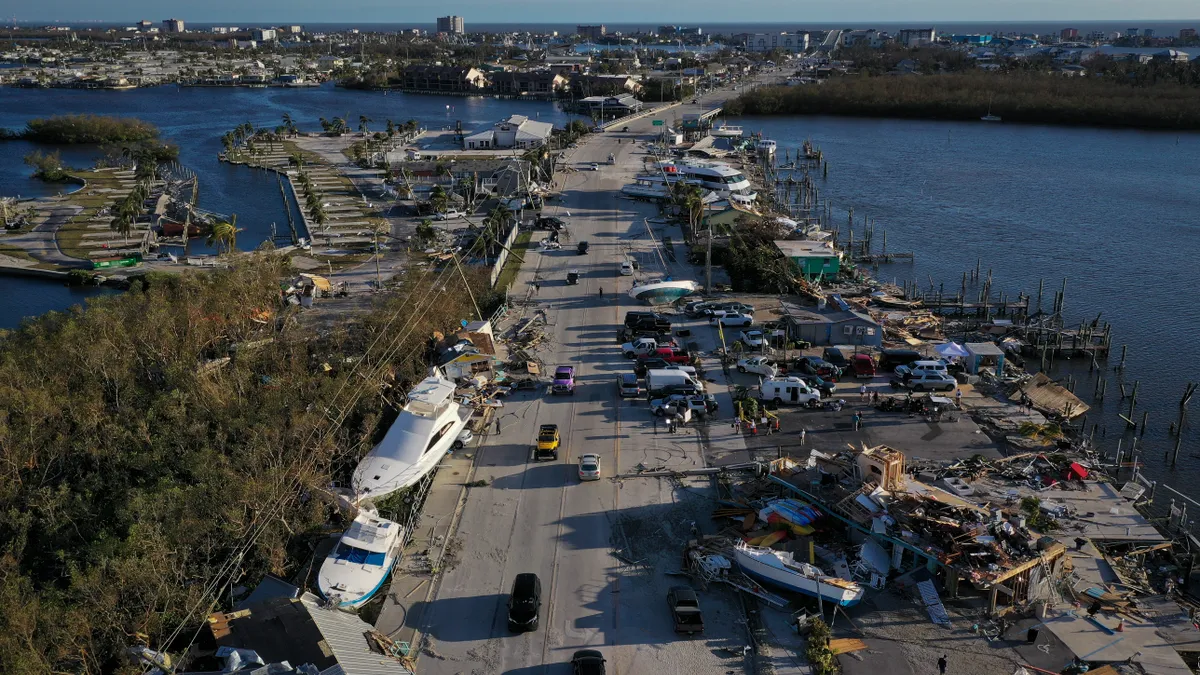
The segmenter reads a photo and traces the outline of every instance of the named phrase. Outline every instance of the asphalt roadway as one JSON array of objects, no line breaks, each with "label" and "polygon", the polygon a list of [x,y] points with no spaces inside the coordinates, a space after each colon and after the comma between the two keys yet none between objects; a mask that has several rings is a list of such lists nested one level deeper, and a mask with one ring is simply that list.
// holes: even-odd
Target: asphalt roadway
[{"label": "asphalt roadway", "polygon": [[[704,442],[698,433],[671,435],[653,422],[644,400],[620,400],[615,377],[630,368],[613,339],[625,312],[640,306],[626,294],[632,279],[618,275],[622,241],[645,236],[644,218],[655,215],[654,206],[618,198],[619,190],[641,168],[645,150],[633,141],[651,138],[653,115],[629,123],[630,132],[610,132],[589,137],[567,160],[576,168],[599,162],[600,170],[566,173],[561,179],[572,239],[564,251],[529,252],[514,292],[521,292],[537,278],[540,288],[532,298],[546,311],[553,347],[543,357],[548,369],[565,364],[575,365],[578,386],[573,396],[538,395],[509,400],[498,419],[501,429],[476,450],[474,479],[486,479],[489,485],[470,489],[454,537],[459,547],[456,563],[445,570],[428,603],[408,613],[422,636],[421,674],[567,672],[572,653],[581,648],[597,648],[605,653],[610,673],[715,673],[743,667],[740,656],[732,662],[720,647],[741,648],[743,634],[730,603],[702,593],[708,625],[705,636],[692,639],[675,636],[665,599],[666,582],[661,572],[648,575],[613,554],[625,545],[667,558],[676,569],[681,551],[674,543],[690,535],[685,501],[707,484],[678,486],[661,479],[612,480],[613,475],[631,471],[639,464],[685,468],[704,466]],[[541,624],[537,631],[511,635],[506,627],[506,602],[515,575],[526,572],[538,573],[543,585]],[[533,463],[530,450],[538,424],[557,423],[563,442],[557,462]],[[584,452],[601,454],[602,481],[582,483],[577,478],[577,461]],[[578,285],[565,284],[569,268],[582,272]],[[573,244],[585,240],[592,245],[588,254],[578,255]],[[673,117],[703,106],[681,106],[664,113]],[[610,152],[618,157],[615,166],[605,163]]]}]

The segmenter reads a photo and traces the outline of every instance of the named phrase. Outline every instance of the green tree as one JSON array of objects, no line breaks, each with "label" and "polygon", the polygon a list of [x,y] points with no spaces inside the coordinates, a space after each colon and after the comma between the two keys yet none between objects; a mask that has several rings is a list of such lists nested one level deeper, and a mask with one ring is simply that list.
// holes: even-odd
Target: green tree
[{"label": "green tree", "polygon": [[232,214],[228,221],[222,221],[213,225],[212,230],[207,240],[207,244],[216,247],[219,255],[221,252],[228,253],[236,250],[236,243],[238,228],[236,227],[237,219],[237,214]]}]

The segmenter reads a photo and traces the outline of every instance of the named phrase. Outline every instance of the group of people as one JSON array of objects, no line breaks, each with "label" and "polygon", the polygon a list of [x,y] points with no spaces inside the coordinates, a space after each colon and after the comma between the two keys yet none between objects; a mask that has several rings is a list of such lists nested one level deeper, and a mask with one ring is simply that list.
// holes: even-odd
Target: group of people
[{"label": "group of people", "polygon": [[735,417],[731,425],[734,432],[739,434],[744,428],[750,435],[756,435],[761,428],[766,435],[781,433],[781,423],[778,416],[773,416],[769,418],[765,415],[759,420],[749,419],[744,421],[739,417]]}]

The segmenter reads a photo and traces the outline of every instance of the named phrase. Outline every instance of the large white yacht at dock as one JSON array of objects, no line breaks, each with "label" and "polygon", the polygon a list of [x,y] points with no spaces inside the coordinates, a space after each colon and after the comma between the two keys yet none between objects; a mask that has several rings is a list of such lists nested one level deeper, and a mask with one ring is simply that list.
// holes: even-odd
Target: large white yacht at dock
[{"label": "large white yacht at dock", "polygon": [[359,463],[354,473],[352,487],[356,499],[377,498],[416,484],[436,466],[450,449],[464,428],[472,413],[469,407],[461,406],[454,401],[455,384],[436,370],[408,393],[408,401],[381,441]]}]

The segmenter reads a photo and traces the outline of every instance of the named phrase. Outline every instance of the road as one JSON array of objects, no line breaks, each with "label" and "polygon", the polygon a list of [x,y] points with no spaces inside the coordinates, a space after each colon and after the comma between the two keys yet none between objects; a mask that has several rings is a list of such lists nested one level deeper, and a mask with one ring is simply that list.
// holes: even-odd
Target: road
[{"label": "road", "polygon": [[59,249],[56,238],[56,231],[82,211],[82,207],[70,205],[55,205],[42,210],[45,219],[22,234],[10,234],[3,238],[4,243],[23,248],[33,257],[40,261],[54,264],[64,267],[87,267],[85,261],[65,255]]},{"label": "road", "polygon": [[[649,413],[644,399],[623,401],[616,396],[616,375],[630,369],[614,341],[616,329],[635,302],[623,293],[631,281],[618,275],[622,241],[644,236],[643,218],[655,215],[654,206],[618,199],[618,190],[641,166],[644,155],[633,139],[647,140],[653,132],[651,116],[629,123],[629,133],[611,132],[590,137],[567,160],[573,166],[601,163],[601,170],[567,173],[563,178],[564,208],[570,212],[571,242],[590,241],[590,254],[579,256],[572,245],[561,251],[529,254],[517,284],[531,285],[536,275],[541,289],[532,297],[546,311],[553,347],[542,357],[548,366],[574,364],[579,385],[574,396],[539,395],[509,400],[499,419],[501,430],[476,451],[474,479],[487,479],[488,486],[470,489],[454,539],[455,552],[428,605],[409,612],[423,636],[420,670],[423,674],[562,672],[575,649],[601,648],[613,673],[675,673],[720,672],[742,667],[742,660],[715,651],[727,646],[739,651],[745,640],[728,592],[703,593],[708,625],[704,638],[686,639],[674,635],[665,602],[666,588],[681,581],[663,573],[679,567],[682,543],[690,536],[693,521],[705,527],[710,503],[701,493],[707,483],[677,486],[660,479],[612,480],[612,476],[643,464],[695,469],[704,465],[704,443],[696,430],[671,436]],[[534,571],[542,580],[544,593],[541,625],[537,631],[513,635],[506,630],[506,602],[515,574]],[[533,463],[529,450],[538,424],[557,423],[564,439],[558,462]],[[604,480],[580,484],[575,469],[583,452],[599,452]],[[641,560],[641,566],[623,563],[613,551],[628,547],[625,555]],[[583,272],[578,286],[565,284],[569,268]],[[687,106],[670,110],[671,117],[691,111]],[[604,164],[610,151],[618,157],[615,165]]]}]

